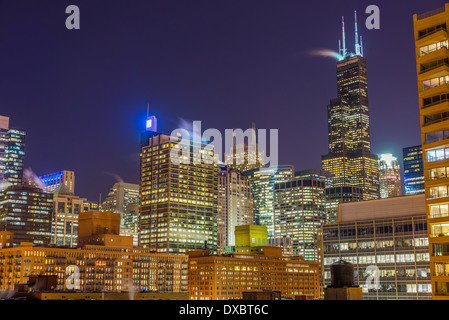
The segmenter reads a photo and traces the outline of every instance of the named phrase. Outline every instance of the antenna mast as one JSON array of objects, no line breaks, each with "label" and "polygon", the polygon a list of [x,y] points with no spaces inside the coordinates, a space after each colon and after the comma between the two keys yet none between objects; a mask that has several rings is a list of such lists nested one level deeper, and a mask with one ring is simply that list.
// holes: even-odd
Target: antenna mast
[{"label": "antenna mast", "polygon": [[[347,54],[347,52],[345,42],[345,35],[344,20],[344,16],[342,16],[342,48],[339,48],[340,51],[340,55],[344,58],[346,58]],[[340,41],[339,43],[339,47],[340,47]]]},{"label": "antenna mast", "polygon": [[355,51],[356,55],[364,56],[363,55],[363,53],[361,41],[361,36],[360,39],[360,43],[359,45],[358,27],[357,20],[357,16],[356,11],[354,11],[355,21]]}]

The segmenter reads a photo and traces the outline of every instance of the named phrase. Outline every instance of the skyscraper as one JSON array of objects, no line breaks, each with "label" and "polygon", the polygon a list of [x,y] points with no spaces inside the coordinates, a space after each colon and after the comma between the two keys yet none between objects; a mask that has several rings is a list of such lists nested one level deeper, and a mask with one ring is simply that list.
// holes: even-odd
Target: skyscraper
[{"label": "skyscraper", "polygon": [[255,124],[253,124],[252,129],[248,131],[248,129],[244,134],[250,132],[250,134],[246,135],[248,142],[243,141],[239,141],[239,137],[236,135],[236,131],[234,130],[233,142],[230,150],[225,155],[226,164],[231,168],[236,169],[242,172],[262,167],[264,167],[264,152],[259,149],[258,143],[256,143],[256,131]]},{"label": "skyscraper", "polygon": [[139,185],[130,183],[120,182],[116,182],[110,190],[107,196],[101,205],[101,211],[120,213],[121,217],[121,222],[124,223],[124,218],[126,207],[131,204],[139,202]]},{"label": "skyscraper", "polygon": [[77,196],[62,182],[53,192],[52,230],[51,243],[60,246],[69,246],[74,247],[77,245],[78,231],[78,218],[80,213],[91,210],[90,204],[84,199]]},{"label": "skyscraper", "polygon": [[449,124],[449,106],[448,102],[449,92],[447,84],[449,80],[449,57],[448,46],[449,36],[447,28],[449,24],[449,4],[445,4],[445,6],[434,11],[413,16],[414,24],[415,50],[417,73],[422,148],[424,161],[423,165],[424,175],[427,217],[427,224],[429,232],[430,270],[431,271],[432,299],[449,300],[449,209],[449,184],[446,172],[440,175],[432,176],[432,171],[437,171],[445,172],[449,166],[449,140],[444,138],[448,136]]},{"label": "skyscraper", "polygon": [[225,246],[235,246],[235,226],[254,224],[253,202],[251,194],[251,187],[248,178],[239,171],[235,169],[231,169],[226,166],[219,166],[218,175],[218,210],[217,214],[218,236],[218,246],[219,252],[224,252]]},{"label": "skyscraper", "polygon": [[24,130],[14,129],[9,127],[9,118],[4,116],[0,116],[0,190],[5,188],[10,185],[15,185],[22,184],[24,164],[25,148],[25,136],[26,134]]},{"label": "skyscraper", "polygon": [[258,168],[250,170],[244,172],[251,184],[251,192],[253,200],[254,216],[255,224],[267,227],[269,239],[273,238],[274,234],[274,184],[277,182],[289,180],[293,179],[293,166],[285,165],[286,166],[268,167]]},{"label": "skyscraper", "polygon": [[340,59],[337,63],[337,98],[331,100],[328,107],[329,153],[322,156],[322,168],[333,175],[333,186],[354,186],[362,189],[364,200],[375,199],[379,197],[378,159],[377,155],[371,153],[368,101],[367,67],[366,60],[363,56],[363,50],[357,32],[357,19],[355,25],[355,54],[348,53],[345,44],[345,34],[343,21],[343,46],[340,50]]},{"label": "skyscraper", "polygon": [[405,195],[421,194],[420,193],[425,193],[424,184],[423,157],[422,156],[422,145],[403,148],[403,160],[404,182]]},{"label": "skyscraper", "polygon": [[[203,249],[206,245],[213,251],[217,251],[217,163],[207,164],[202,161],[195,163],[201,155],[194,152],[194,148],[203,149],[205,144],[190,140],[188,145],[181,142],[171,141],[171,137],[160,133],[153,133],[142,140],[141,157],[140,212],[140,246],[159,252],[174,253],[182,253],[188,250]],[[183,158],[187,163],[175,161],[174,156],[183,149]]]},{"label": "skyscraper", "polygon": [[394,197],[402,195],[401,181],[401,177],[400,168],[396,157],[391,154],[382,154],[379,161],[379,171],[380,193],[380,197],[383,198]]},{"label": "skyscraper", "polygon": [[13,185],[0,192],[0,231],[8,231],[14,233],[14,245],[18,245],[22,242],[31,242],[37,244],[49,244],[51,239],[51,233],[52,223],[51,218],[53,206],[53,195],[31,185]]},{"label": "skyscraper", "polygon": [[293,179],[293,180],[282,182],[278,182],[274,184],[274,238],[292,238],[293,254],[297,256],[303,256],[306,260],[313,261],[318,261],[317,242],[317,233],[321,226],[326,223],[327,216],[325,192],[325,181],[317,179]]}]

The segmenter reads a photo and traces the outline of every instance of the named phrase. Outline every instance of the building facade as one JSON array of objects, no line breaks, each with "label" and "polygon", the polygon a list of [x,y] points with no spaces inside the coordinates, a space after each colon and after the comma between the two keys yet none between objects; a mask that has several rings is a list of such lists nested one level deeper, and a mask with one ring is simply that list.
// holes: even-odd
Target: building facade
[{"label": "building facade", "polygon": [[13,185],[0,192],[0,231],[9,231],[14,233],[14,245],[18,245],[22,242],[29,242],[40,245],[49,244],[51,240],[53,201],[53,195],[31,185]]},{"label": "building facade", "polygon": [[449,299],[449,265],[448,261],[449,253],[449,213],[447,209],[449,204],[448,190],[449,180],[445,174],[432,176],[432,172],[444,172],[449,165],[449,140],[447,139],[449,127],[449,107],[447,98],[449,94],[448,82],[449,76],[449,58],[448,47],[449,35],[447,29],[449,22],[449,3],[444,6],[431,12],[413,15],[414,26],[415,48],[418,88],[422,148],[424,161],[423,165],[429,236],[430,263],[433,299]]},{"label": "building facade", "polygon": [[419,146],[414,146],[403,148],[403,161],[404,181],[404,185],[405,195],[410,195],[423,193],[425,192],[424,185],[423,157],[422,154],[422,145],[417,145]]},{"label": "building facade", "polygon": [[235,242],[234,231],[236,226],[249,224],[253,224],[254,220],[253,205],[250,182],[247,177],[243,175],[240,171],[223,166],[219,166],[218,175],[218,208],[217,212],[218,238],[218,249],[220,253],[224,252],[226,246],[234,246]]},{"label": "building facade", "polygon": [[[57,281],[55,291],[75,290],[93,292],[117,292],[128,291],[130,300],[133,292],[143,291],[170,292],[188,292],[188,257],[184,255],[176,255],[152,253],[149,249],[115,246],[88,245],[81,248],[65,248],[34,246],[30,243],[23,243],[19,246],[0,249],[0,291],[14,290],[14,285],[28,283],[30,275],[57,275]],[[73,283],[67,278],[76,271],[79,276],[79,281]]]},{"label": "building facade", "polygon": [[123,220],[127,206],[134,203],[139,203],[139,193],[140,185],[136,184],[121,182],[116,182],[113,186],[109,191],[107,196],[101,205],[101,211],[120,213]]},{"label": "building facade", "polygon": [[279,239],[290,238],[292,242],[294,256],[302,256],[309,261],[318,261],[317,242],[317,233],[321,226],[326,223],[327,217],[327,211],[325,193],[325,181],[316,179],[294,179],[289,181],[275,183],[274,188],[274,237]]},{"label": "building facade", "polygon": [[22,185],[25,153],[25,141],[26,131],[12,128],[9,127],[9,117],[0,116],[0,190],[4,189],[10,185]]},{"label": "building facade", "polygon": [[[231,169],[235,169],[241,172],[259,168],[264,166],[264,152],[260,150],[257,142],[255,124],[253,124],[252,128],[243,132],[243,130],[234,129],[233,134],[232,146],[229,151],[225,155],[225,162],[229,167]],[[245,143],[245,137],[249,141]]]},{"label": "building facade", "polygon": [[[149,248],[158,252],[175,253],[182,253],[188,250],[202,249],[207,245],[214,253],[217,249],[217,163],[207,164],[201,160],[201,153],[194,151],[203,149],[205,144],[197,142],[186,143],[171,141],[170,136],[162,134],[152,134],[142,141],[141,158],[140,211],[140,236],[139,243],[141,247]],[[176,157],[182,152],[183,162]],[[214,156],[211,150],[210,157]]]},{"label": "building facade", "polygon": [[258,168],[247,171],[243,173],[247,177],[251,184],[251,192],[253,200],[254,218],[255,224],[268,227],[268,238],[274,238],[274,184],[281,181],[292,180],[294,171],[293,166],[287,166],[268,167]]},{"label": "building facade", "polygon": [[78,219],[79,213],[96,209],[90,207],[90,204],[85,202],[87,200],[77,196],[64,184],[60,184],[53,192],[52,230],[51,235],[51,244],[58,246],[66,246],[75,247],[77,246],[78,232]]},{"label": "building facade", "polygon": [[301,257],[282,257],[282,249],[264,246],[252,254],[232,254],[221,256],[210,255],[208,250],[189,251],[189,270],[188,274],[189,284],[189,294],[191,300],[219,300],[242,299],[242,292],[258,292],[266,290],[280,291],[284,297],[293,298],[297,295],[311,295],[316,298],[320,298],[320,292],[317,262],[304,261]]},{"label": "building facade", "polygon": [[381,198],[385,198],[398,196],[402,196],[401,174],[399,164],[396,157],[391,154],[381,154],[379,162],[379,174],[380,196]]},{"label": "building facade", "polygon": [[75,174],[73,171],[63,170],[63,171],[47,174],[39,177],[45,187],[47,191],[51,192],[55,190],[63,183],[72,193],[75,193]]},{"label": "building facade", "polygon": [[355,271],[355,285],[362,287],[364,300],[388,300],[393,299],[406,300],[410,299],[415,300],[431,299],[430,270],[427,228],[424,195],[406,196],[343,204],[339,205],[339,217],[337,222],[323,226],[322,237],[322,250],[324,266],[324,284],[328,286],[331,282],[330,265],[341,259],[353,264]]}]

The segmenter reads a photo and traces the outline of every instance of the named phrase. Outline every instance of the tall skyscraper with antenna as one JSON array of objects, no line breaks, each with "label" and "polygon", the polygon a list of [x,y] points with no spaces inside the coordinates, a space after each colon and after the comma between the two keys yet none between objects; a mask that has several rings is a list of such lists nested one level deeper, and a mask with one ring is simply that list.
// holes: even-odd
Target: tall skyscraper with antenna
[{"label": "tall skyscraper with antenna", "polygon": [[333,175],[334,188],[347,187],[353,187],[359,195],[354,195],[354,200],[369,200],[379,198],[378,156],[371,153],[368,100],[367,68],[366,59],[363,55],[362,43],[358,33],[356,12],[354,12],[355,24],[355,53],[349,52],[346,47],[344,20],[342,17],[342,40],[339,44],[339,50],[340,58],[337,62],[337,97],[330,100],[328,107],[328,123],[329,153],[322,156],[322,168]]}]

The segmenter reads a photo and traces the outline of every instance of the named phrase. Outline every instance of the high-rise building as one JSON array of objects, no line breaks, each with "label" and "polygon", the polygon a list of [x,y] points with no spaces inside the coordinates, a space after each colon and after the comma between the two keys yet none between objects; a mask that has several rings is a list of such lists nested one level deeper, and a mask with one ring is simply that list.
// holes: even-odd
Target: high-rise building
[{"label": "high-rise building", "polygon": [[136,184],[121,182],[116,182],[110,190],[107,196],[101,205],[101,211],[120,213],[122,219],[122,223],[124,222],[124,218],[126,207],[131,204],[139,202],[139,193],[140,185]]},{"label": "high-rise building", "polygon": [[253,204],[250,183],[247,177],[239,171],[235,169],[231,169],[226,166],[219,166],[218,173],[218,204],[217,215],[218,249],[220,253],[224,252],[226,246],[235,246],[234,230],[236,226],[249,224],[253,224],[254,220],[253,211]]},{"label": "high-rise building", "polygon": [[417,195],[396,197],[351,203],[340,204],[338,220],[334,223],[324,225],[322,233],[322,254],[324,258],[324,285],[331,285],[331,265],[341,259],[353,264],[355,269],[355,285],[361,286],[363,290],[363,298],[367,300],[387,300],[396,299],[400,300],[409,299],[419,300],[431,298],[430,271],[427,228],[425,211],[426,209],[425,198],[423,194]]},{"label": "high-rise building", "polygon": [[391,154],[382,154],[379,161],[379,174],[380,196],[382,198],[386,198],[390,197],[401,196],[402,194],[401,177],[400,168],[396,157]]},{"label": "high-rise building", "polygon": [[422,145],[403,148],[403,160],[404,182],[405,195],[410,195],[423,193],[425,192],[424,185],[423,156],[422,158]]},{"label": "high-rise building", "polygon": [[25,148],[25,136],[26,134],[24,130],[14,129],[9,127],[9,117],[0,116],[0,190],[4,189],[10,185],[17,185],[22,184],[24,164]]},{"label": "high-rise building", "polygon": [[329,153],[322,156],[322,168],[333,175],[333,187],[344,186],[354,186],[362,189],[364,200],[375,199],[379,197],[378,159],[377,155],[371,153],[370,130],[369,121],[368,98],[367,68],[366,59],[363,55],[361,44],[358,44],[357,21],[356,19],[355,54],[349,53],[345,46],[344,23],[343,27],[343,48],[340,48],[340,58],[337,62],[337,98],[331,100],[328,109]]},{"label": "high-rise building", "polygon": [[139,203],[128,204],[125,209],[125,213],[122,221],[122,225],[120,231],[120,235],[126,235],[134,237],[133,238],[135,248],[138,246],[139,234]]},{"label": "high-rise building", "polygon": [[321,169],[308,169],[306,170],[296,171],[294,175],[295,180],[296,179],[314,179],[321,180],[325,182],[325,188],[329,188],[333,186],[333,182],[332,175],[331,173]]},{"label": "high-rise building", "polygon": [[294,171],[293,166],[285,165],[286,166],[268,167],[258,168],[246,171],[243,174],[248,177],[251,184],[251,192],[253,200],[254,218],[255,224],[267,227],[269,239],[274,237],[274,184],[277,182],[289,180],[293,179],[293,173]]},{"label": "high-rise building", "polygon": [[66,246],[75,247],[77,246],[78,232],[78,218],[80,213],[83,212],[92,210],[89,202],[85,199],[75,195],[65,184],[60,184],[53,192],[52,230],[51,243],[58,246]]},{"label": "high-rise building", "polygon": [[321,226],[326,223],[327,215],[325,192],[325,181],[316,179],[295,179],[288,181],[275,183],[274,188],[274,238],[292,238],[293,254],[296,256],[302,256],[309,261],[318,261],[317,242],[317,233]]},{"label": "high-rise building", "polygon": [[[149,248],[157,252],[182,253],[188,250],[202,249],[207,245],[214,253],[217,249],[217,166],[215,162],[208,164],[201,160],[201,153],[194,150],[203,150],[206,144],[190,140],[189,143],[172,141],[170,136],[158,133],[154,133],[142,139],[141,160],[140,207],[140,233],[139,246]],[[182,162],[179,155],[182,149]],[[209,155],[213,158],[213,150]]]},{"label": "high-rise building", "polygon": [[447,28],[449,24],[449,4],[445,4],[445,6],[434,11],[413,16],[414,24],[415,50],[417,73],[422,148],[424,161],[423,165],[427,214],[427,222],[429,233],[429,242],[432,295],[432,299],[449,299],[449,212],[448,208],[449,204],[448,179],[446,174],[433,176],[439,178],[431,179],[433,171],[445,172],[449,166],[449,140],[447,139],[449,128],[449,106],[448,102],[449,92],[449,57],[448,46],[449,36]]},{"label": "high-rise building", "polygon": [[[231,168],[236,169],[241,172],[259,168],[264,166],[264,152],[260,150],[258,144],[256,140],[256,131],[255,124],[253,124],[250,134],[246,136],[249,142],[245,142],[243,136],[243,141],[240,141],[237,135],[235,130],[233,133],[233,142],[229,152],[225,154],[225,160],[227,165]],[[242,132],[244,136],[245,133]]]},{"label": "high-rise building", "polygon": [[18,245],[22,242],[30,242],[36,244],[49,244],[51,240],[53,201],[53,195],[31,185],[13,185],[0,192],[0,231],[9,231],[14,233],[14,245]]},{"label": "high-rise building", "polygon": [[363,201],[363,192],[362,188],[353,186],[338,186],[336,187],[330,187],[325,189],[326,196],[327,216],[327,223],[333,223],[336,221],[338,214],[338,207],[340,203]]},{"label": "high-rise building", "polygon": [[39,177],[39,178],[42,182],[44,185],[46,190],[51,192],[55,190],[59,185],[64,184],[70,191],[74,193],[75,191],[75,175],[73,171],[64,170],[62,171],[44,175]]}]

